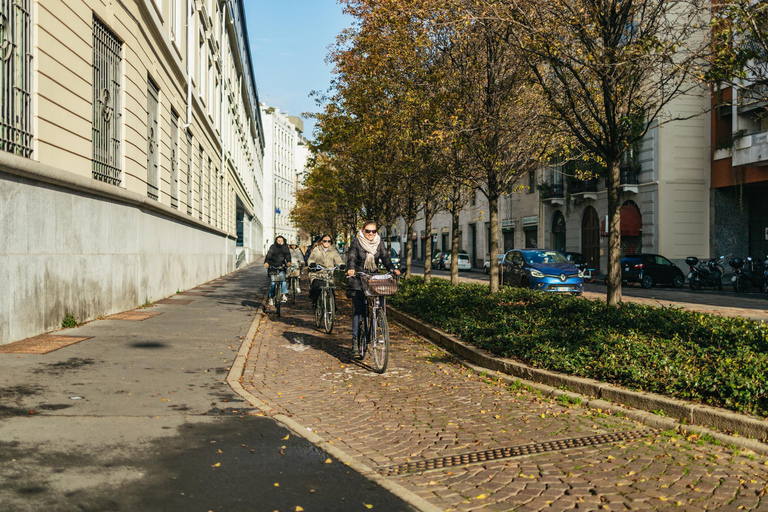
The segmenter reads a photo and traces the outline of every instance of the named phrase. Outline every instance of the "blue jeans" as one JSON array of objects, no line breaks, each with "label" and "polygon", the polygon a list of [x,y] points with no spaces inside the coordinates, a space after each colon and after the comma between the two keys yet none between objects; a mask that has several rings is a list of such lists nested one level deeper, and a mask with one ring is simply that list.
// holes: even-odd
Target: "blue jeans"
[{"label": "blue jeans", "polygon": [[367,311],[367,300],[365,294],[362,290],[349,290],[347,294],[348,297],[352,298],[353,306],[354,309],[352,319],[352,333],[353,339],[357,339],[361,328],[364,328],[364,321]]},{"label": "blue jeans", "polygon": [[270,274],[270,280],[271,280],[269,292],[269,298],[274,298],[275,294],[275,286],[277,282],[278,278],[278,273],[280,279],[282,279],[281,287],[283,295],[287,295],[287,284],[285,280],[286,276],[285,275],[285,271],[281,271],[275,274]]}]

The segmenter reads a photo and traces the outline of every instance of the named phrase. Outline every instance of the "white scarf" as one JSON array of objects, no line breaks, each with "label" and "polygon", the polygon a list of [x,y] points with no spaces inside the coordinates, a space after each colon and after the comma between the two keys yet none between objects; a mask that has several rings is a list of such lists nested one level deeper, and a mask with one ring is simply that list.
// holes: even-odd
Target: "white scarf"
[{"label": "white scarf", "polygon": [[375,255],[378,249],[381,239],[378,233],[374,237],[373,241],[369,241],[364,235],[363,231],[361,229],[357,235],[357,239],[363,249],[366,253],[366,258],[363,266],[365,271],[374,272],[378,269],[375,262]]}]

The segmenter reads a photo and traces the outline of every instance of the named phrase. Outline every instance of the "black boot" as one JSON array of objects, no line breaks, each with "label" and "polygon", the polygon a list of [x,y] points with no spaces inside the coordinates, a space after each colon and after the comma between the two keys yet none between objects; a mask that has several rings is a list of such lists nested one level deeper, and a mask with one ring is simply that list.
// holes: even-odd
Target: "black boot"
[{"label": "black boot", "polygon": [[358,338],[357,336],[353,336],[352,345],[352,356],[355,358],[360,358],[361,356],[359,346]]}]

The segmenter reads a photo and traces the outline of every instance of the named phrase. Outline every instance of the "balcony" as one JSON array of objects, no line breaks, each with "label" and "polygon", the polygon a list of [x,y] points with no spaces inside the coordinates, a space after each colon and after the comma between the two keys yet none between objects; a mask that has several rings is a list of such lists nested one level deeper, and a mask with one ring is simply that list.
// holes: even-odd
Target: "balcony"
[{"label": "balcony", "polygon": [[577,197],[596,200],[597,198],[598,178],[593,178],[588,180],[582,180],[574,179],[570,181],[568,186],[572,197]]},{"label": "balcony", "polygon": [[556,205],[565,205],[564,196],[565,198],[563,183],[551,183],[540,183],[538,186],[540,197],[543,202],[547,202]]},{"label": "balcony", "polygon": [[620,167],[620,187],[622,191],[627,192],[638,193],[639,189],[638,187],[639,183],[639,168],[634,166]]},{"label": "balcony", "polygon": [[738,138],[734,142],[732,154],[732,163],[733,167],[751,165],[764,165],[768,164],[768,131],[755,133]]}]

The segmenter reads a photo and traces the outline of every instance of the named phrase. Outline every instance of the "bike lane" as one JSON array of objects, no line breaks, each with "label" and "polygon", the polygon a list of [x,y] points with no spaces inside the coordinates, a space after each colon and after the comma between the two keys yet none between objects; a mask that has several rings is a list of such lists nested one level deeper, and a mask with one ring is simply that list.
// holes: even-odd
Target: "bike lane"
[{"label": "bike lane", "polygon": [[702,440],[658,431],[623,417],[621,409],[593,410],[571,402],[544,397],[533,387],[503,385],[457,363],[449,354],[390,321],[392,348],[388,371],[382,375],[374,373],[370,354],[362,362],[351,358],[351,304],[337,291],[339,312],[333,334],[327,335],[314,327],[307,294],[299,295],[297,303],[283,309],[283,317],[266,314],[251,346],[242,380],[243,388],[264,404],[264,414],[289,417],[295,430],[302,430],[346,456],[342,459],[381,482],[424,510],[621,510],[677,508],[683,510],[768,510],[768,458]]}]

